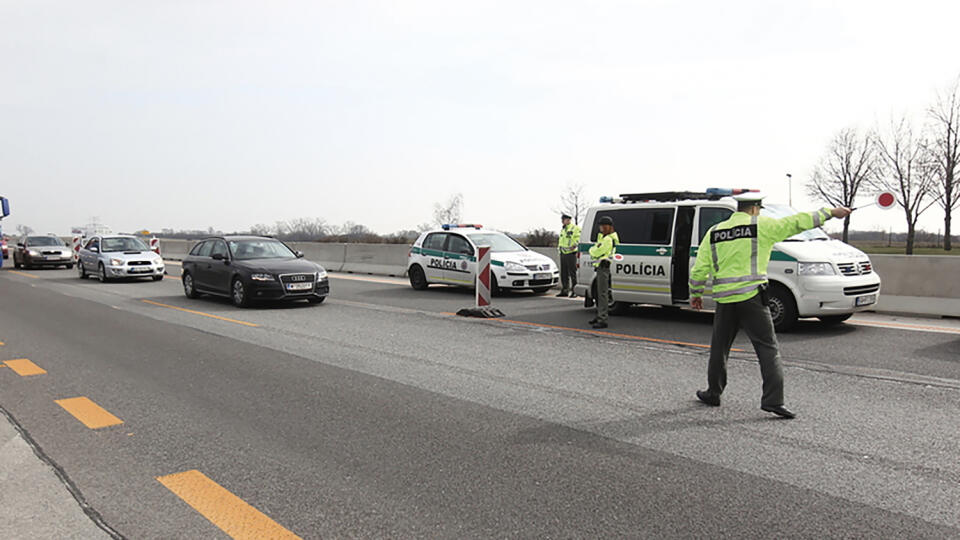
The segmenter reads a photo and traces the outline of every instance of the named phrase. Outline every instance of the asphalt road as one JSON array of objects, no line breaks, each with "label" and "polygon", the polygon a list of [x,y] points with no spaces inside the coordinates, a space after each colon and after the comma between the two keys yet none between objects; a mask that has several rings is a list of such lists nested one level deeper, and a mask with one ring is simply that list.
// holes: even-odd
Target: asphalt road
[{"label": "asphalt road", "polygon": [[[587,314],[578,302],[545,296],[517,295],[496,299],[509,321],[466,320],[449,314],[473,302],[471,294],[446,287],[416,292],[396,279],[337,275],[332,281],[333,295],[324,305],[266,305],[239,311],[223,299],[184,299],[178,279],[101,284],[65,270],[0,272],[0,361],[28,358],[47,373],[25,377],[0,368],[0,402],[74,484],[108,525],[129,538],[209,538],[264,534],[243,510],[214,512],[167,489],[158,478],[194,470],[269,518],[269,522],[302,537],[804,537],[960,537],[960,329],[948,322],[906,322],[872,316],[831,329],[812,322],[781,338],[787,365],[787,402],[801,414],[796,421],[776,420],[759,410],[759,375],[750,353],[734,354],[723,408],[702,407],[692,395],[703,384],[710,315],[643,308],[614,319],[608,333],[584,331]],[[91,430],[55,401],[84,396],[122,420],[121,424]]]}]

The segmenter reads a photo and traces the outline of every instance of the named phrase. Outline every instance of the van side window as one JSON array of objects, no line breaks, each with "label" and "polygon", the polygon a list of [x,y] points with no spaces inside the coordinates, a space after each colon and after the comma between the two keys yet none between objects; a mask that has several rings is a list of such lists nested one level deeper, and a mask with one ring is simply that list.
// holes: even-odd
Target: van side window
[{"label": "van side window", "polygon": [[446,233],[431,233],[424,239],[422,246],[423,249],[428,249],[440,251],[443,251],[446,238]]},{"label": "van side window", "polygon": [[699,234],[698,239],[702,241],[709,229],[718,223],[726,220],[732,215],[733,211],[727,208],[707,207],[701,207],[699,215]]},{"label": "van side window", "polygon": [[630,209],[602,211],[597,212],[592,230],[599,232],[598,219],[605,215],[610,216],[614,222],[614,227],[622,244],[639,244],[670,245],[672,238],[672,233],[675,209],[671,208],[632,208]]}]

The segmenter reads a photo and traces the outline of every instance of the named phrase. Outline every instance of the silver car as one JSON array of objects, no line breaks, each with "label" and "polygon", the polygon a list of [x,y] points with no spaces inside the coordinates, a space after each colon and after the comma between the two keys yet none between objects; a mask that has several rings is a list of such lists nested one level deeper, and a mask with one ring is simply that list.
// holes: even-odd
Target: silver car
[{"label": "silver car", "polygon": [[126,235],[98,235],[90,238],[79,251],[78,269],[79,277],[83,279],[90,275],[96,275],[102,283],[112,279],[150,277],[155,281],[163,280],[164,264],[160,256],[154,252],[138,237]]}]

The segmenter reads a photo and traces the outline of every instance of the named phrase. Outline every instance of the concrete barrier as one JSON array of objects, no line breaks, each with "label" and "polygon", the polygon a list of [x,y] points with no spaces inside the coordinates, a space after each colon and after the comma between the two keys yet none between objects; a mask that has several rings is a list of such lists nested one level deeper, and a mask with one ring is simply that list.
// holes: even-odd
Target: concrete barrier
[{"label": "concrete barrier", "polygon": [[396,276],[403,276],[406,272],[407,262],[410,246],[406,245],[386,244],[349,244],[346,250],[346,255],[342,269],[343,272],[374,274]]},{"label": "concrete barrier", "polygon": [[870,256],[875,272],[882,278],[882,286],[876,311],[960,317],[960,260],[960,256],[926,255],[884,255],[874,254]]},{"label": "concrete barrier", "polygon": [[291,242],[287,244],[294,249],[303,252],[306,259],[319,263],[327,270],[337,272],[342,271],[346,255],[348,244],[337,243],[295,242]]}]

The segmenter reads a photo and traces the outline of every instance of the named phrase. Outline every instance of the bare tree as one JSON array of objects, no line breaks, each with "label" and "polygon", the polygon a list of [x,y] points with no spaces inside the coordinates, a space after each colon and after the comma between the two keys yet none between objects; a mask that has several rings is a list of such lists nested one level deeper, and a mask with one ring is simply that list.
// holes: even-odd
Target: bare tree
[{"label": "bare tree", "polygon": [[952,211],[960,204],[960,186],[957,181],[960,174],[960,136],[957,131],[960,127],[960,77],[945,94],[938,94],[935,104],[928,111],[932,125],[931,151],[936,162],[937,180],[935,190],[936,201],[944,211],[944,249],[948,251],[952,249],[951,240]]},{"label": "bare tree", "polygon": [[289,228],[287,232],[287,238],[293,241],[314,241],[318,240],[325,235],[327,228],[326,222],[320,218],[297,218],[289,221]]},{"label": "bare tree", "polygon": [[459,223],[462,219],[463,196],[460,192],[451,196],[445,204],[439,203],[435,203],[434,208],[434,220],[438,225]]},{"label": "bare tree", "polygon": [[[876,148],[869,134],[862,133],[855,129],[847,128],[836,134],[829,144],[826,153],[814,170],[811,179],[807,185],[807,193],[812,197],[823,201],[832,206],[854,207],[855,200],[861,188],[875,177],[877,170]],[[842,240],[847,243],[850,220],[850,215],[843,220]]]},{"label": "bare tree", "polygon": [[26,225],[20,224],[19,223],[16,227],[17,232],[21,235],[29,235],[33,233],[34,229]]},{"label": "bare tree", "polygon": [[255,224],[250,227],[251,234],[259,236],[268,236],[270,233],[270,226],[263,224]]},{"label": "bare tree", "polygon": [[892,122],[889,132],[876,138],[876,146],[881,165],[877,178],[872,184],[879,190],[890,190],[897,194],[897,201],[903,210],[907,225],[906,254],[913,254],[917,220],[936,200],[934,196],[936,177],[936,166],[925,140],[915,135],[912,127],[905,117]]},{"label": "bare tree", "polygon": [[573,218],[575,224],[578,224],[582,221],[589,206],[584,191],[584,186],[581,184],[568,184],[561,195],[561,203],[558,210],[563,213],[569,215]]}]

